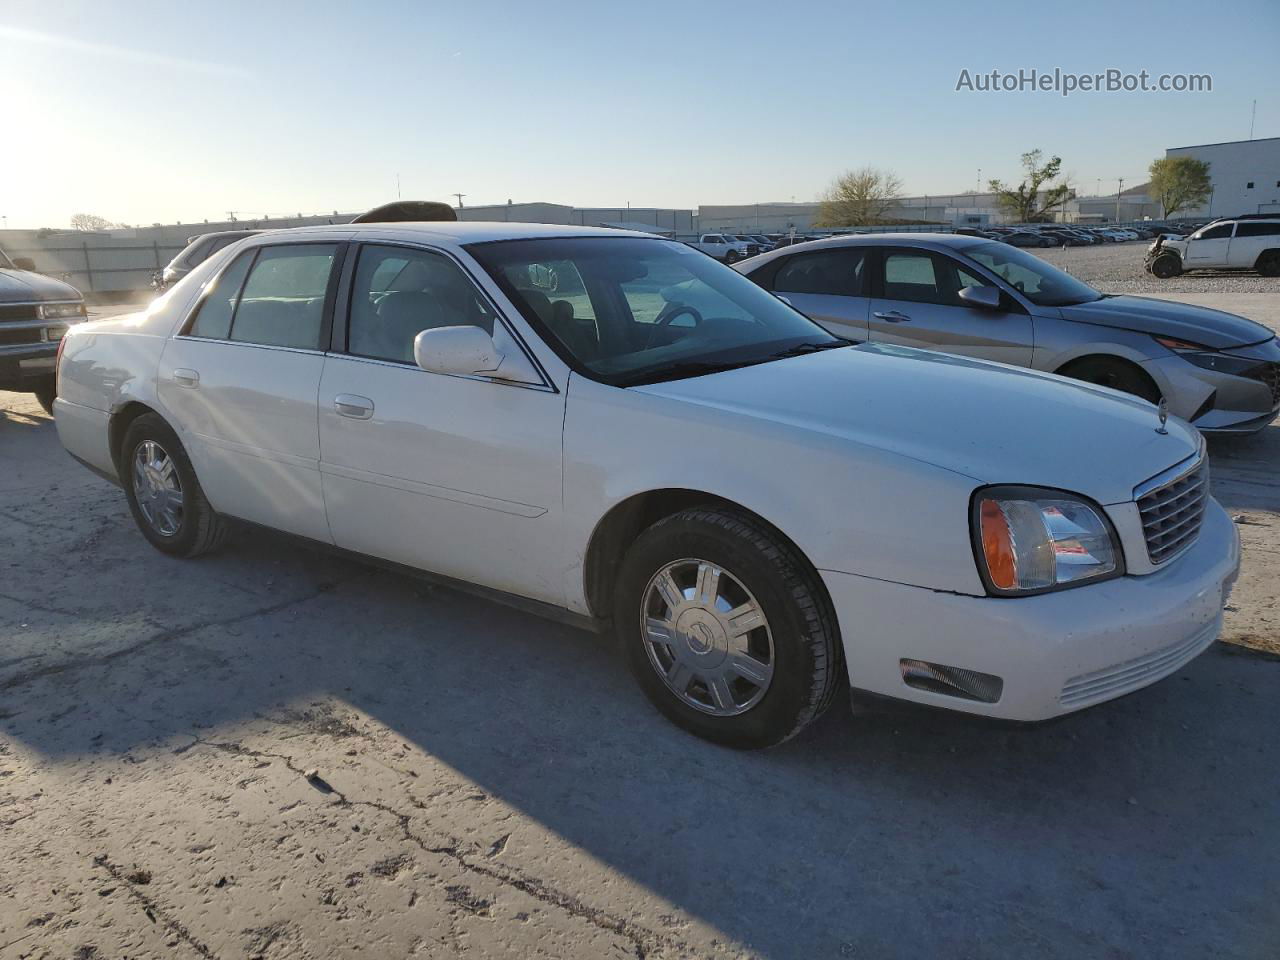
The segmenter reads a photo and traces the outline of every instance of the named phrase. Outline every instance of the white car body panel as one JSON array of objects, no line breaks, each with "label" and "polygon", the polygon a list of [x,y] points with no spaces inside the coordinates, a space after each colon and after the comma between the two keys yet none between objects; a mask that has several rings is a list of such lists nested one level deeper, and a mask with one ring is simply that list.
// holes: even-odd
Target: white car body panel
[{"label": "white car body panel", "polygon": [[[130,404],[143,404],[168,420],[183,441],[215,510],[583,614],[608,615],[588,601],[584,567],[593,535],[612,509],[638,495],[673,489],[707,494],[754,512],[789,538],[821,574],[835,605],[854,686],[958,709],[1030,720],[1065,712],[1056,696],[1068,678],[1149,654],[1212,631],[1239,562],[1234,528],[1213,502],[1197,546],[1155,571],[1145,558],[1134,487],[1201,451],[1197,432],[1174,418],[1160,434],[1153,406],[1104,389],[994,363],[885,345],[831,350],[709,375],[622,389],[572,373],[461,246],[476,240],[635,233],[580,228],[471,223],[367,226],[340,236],[415,244],[448,254],[467,271],[546,379],[541,385],[521,385],[333,353],[203,340],[175,335],[210,277],[242,249],[286,239],[272,233],[252,237],[216,254],[142,314],[74,327],[64,348],[56,413],[60,438],[71,453],[110,475],[115,469],[108,441],[112,418]],[[975,489],[992,483],[1037,485],[1074,492],[1100,503],[1115,524],[1131,575],[1038,597],[988,598],[973,558],[968,509]],[[990,706],[913,690],[894,678],[898,656],[936,656],[944,662],[1005,675],[1007,697]],[[340,415],[333,401],[348,394],[371,401],[367,419]],[[186,370],[199,371],[199,386],[179,383]],[[312,240],[336,234],[288,230]]]}]

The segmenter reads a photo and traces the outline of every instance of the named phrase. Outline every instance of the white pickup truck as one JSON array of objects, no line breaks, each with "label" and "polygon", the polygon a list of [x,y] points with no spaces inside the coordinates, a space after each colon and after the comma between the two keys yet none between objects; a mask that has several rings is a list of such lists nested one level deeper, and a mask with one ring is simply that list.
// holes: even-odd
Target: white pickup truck
[{"label": "white pickup truck", "polygon": [[739,240],[732,235],[716,233],[702,234],[699,239],[689,244],[712,257],[727,264],[731,264],[760,252],[758,245]]}]

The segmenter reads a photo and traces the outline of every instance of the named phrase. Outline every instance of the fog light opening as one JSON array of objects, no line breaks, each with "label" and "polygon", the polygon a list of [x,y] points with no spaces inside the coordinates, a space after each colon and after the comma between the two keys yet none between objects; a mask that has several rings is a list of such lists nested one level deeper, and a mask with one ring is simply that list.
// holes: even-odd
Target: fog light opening
[{"label": "fog light opening", "polygon": [[899,663],[903,680],[910,687],[944,695],[987,703],[995,703],[1000,699],[1003,688],[1003,679],[997,676],[957,667],[932,663],[920,660],[902,658]]}]

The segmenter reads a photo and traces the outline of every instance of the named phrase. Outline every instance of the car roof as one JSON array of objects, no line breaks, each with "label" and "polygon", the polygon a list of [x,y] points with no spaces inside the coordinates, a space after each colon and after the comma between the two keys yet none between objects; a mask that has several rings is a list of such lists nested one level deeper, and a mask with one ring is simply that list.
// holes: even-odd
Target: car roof
[{"label": "car roof", "polygon": [[270,231],[268,235],[272,241],[291,236],[306,237],[310,235],[341,233],[348,236],[446,241],[457,244],[483,243],[504,240],[585,237],[652,237],[656,235],[621,229],[549,224],[471,221],[431,221],[417,222],[338,224],[289,228]]},{"label": "car roof", "polygon": [[905,232],[887,232],[871,234],[852,234],[805,241],[806,246],[811,249],[831,247],[892,244],[893,245],[912,245],[942,247],[952,247],[970,246],[976,241],[981,242],[981,238],[966,235],[949,233]]}]

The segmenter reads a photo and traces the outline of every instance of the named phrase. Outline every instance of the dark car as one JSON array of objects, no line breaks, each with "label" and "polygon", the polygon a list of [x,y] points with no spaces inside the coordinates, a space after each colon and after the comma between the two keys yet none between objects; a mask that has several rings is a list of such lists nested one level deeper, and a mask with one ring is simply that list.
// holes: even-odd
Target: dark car
[{"label": "dark car", "polygon": [[158,289],[163,290],[173,285],[215,252],[245,237],[254,235],[263,231],[250,229],[214,232],[189,238],[187,246],[169,262],[162,272]]},{"label": "dark car", "polygon": [[43,408],[51,413],[55,393],[54,374],[57,346],[70,324],[79,322],[87,316],[82,294],[72,285],[36,272],[32,261],[25,258],[11,259],[0,250],[0,390],[34,393]]}]

